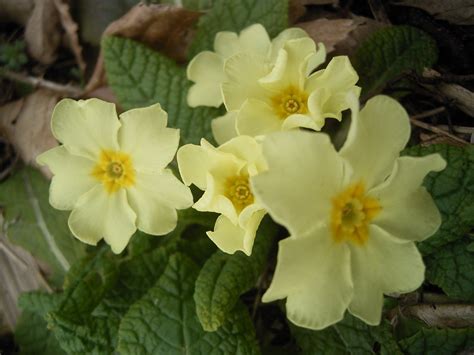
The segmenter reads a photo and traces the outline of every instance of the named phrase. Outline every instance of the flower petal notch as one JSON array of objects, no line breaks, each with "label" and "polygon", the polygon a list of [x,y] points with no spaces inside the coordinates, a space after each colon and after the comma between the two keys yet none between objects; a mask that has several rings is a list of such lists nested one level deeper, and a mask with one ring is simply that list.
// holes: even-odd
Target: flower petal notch
[{"label": "flower petal notch", "polygon": [[227,76],[224,70],[224,65],[226,60],[236,54],[246,52],[258,58],[264,64],[265,68],[275,62],[276,54],[286,40],[295,38],[306,37],[306,32],[298,28],[292,28],[282,31],[272,42],[265,28],[260,24],[254,24],[242,30],[239,34],[227,31],[219,32],[216,34],[214,42],[214,51],[206,51],[198,53],[190,62],[187,68],[187,78],[195,83],[189,88],[187,99],[189,107],[205,106],[218,107],[223,103],[221,92],[221,84],[227,80]]},{"label": "flower petal notch", "polygon": [[199,211],[206,211],[219,213],[214,230],[207,232],[208,237],[223,251],[232,254],[239,250],[248,255],[251,254],[257,229],[266,212],[255,198],[250,183],[250,179],[266,169],[266,164],[263,158],[261,146],[254,138],[246,136],[238,136],[216,148],[203,139],[200,145],[187,144],[178,150],[177,157],[180,173],[183,180],[187,185],[193,184],[204,191],[203,196],[192,207]]},{"label": "flower petal notch", "polygon": [[114,105],[97,99],[79,100],[64,99],[57,104],[52,116],[52,132],[62,145],[38,155],[37,160],[40,164],[47,165],[54,175],[50,187],[50,204],[57,209],[72,210],[68,222],[72,234],[78,239],[90,245],[95,245],[102,239],[111,246],[112,251],[117,254],[122,252],[137,229],[149,234],[158,235],[167,234],[175,228],[177,221],[177,209],[189,208],[193,202],[189,188],[179,181],[167,167],[175,155],[179,141],[179,130],[166,127],[167,123],[167,113],[157,104],[144,108],[130,110],[117,117]]},{"label": "flower petal notch", "polygon": [[341,320],[346,310],[372,326],[380,323],[384,294],[409,292],[418,288],[424,280],[424,264],[415,242],[423,240],[434,234],[441,224],[441,216],[433,200],[422,185],[423,179],[429,172],[443,170],[446,164],[439,154],[418,158],[398,156],[408,140],[410,132],[408,115],[399,103],[387,96],[376,96],[369,101],[359,113],[356,97],[348,98],[352,112],[352,123],[345,144],[338,153],[325,134],[303,131],[279,132],[267,136],[263,143],[264,156],[268,165],[267,170],[250,179],[254,194],[273,219],[289,230],[290,236],[279,243],[278,261],[272,283],[262,298],[264,302],[286,298],[286,309],[289,320],[300,326],[312,329],[322,329]]}]

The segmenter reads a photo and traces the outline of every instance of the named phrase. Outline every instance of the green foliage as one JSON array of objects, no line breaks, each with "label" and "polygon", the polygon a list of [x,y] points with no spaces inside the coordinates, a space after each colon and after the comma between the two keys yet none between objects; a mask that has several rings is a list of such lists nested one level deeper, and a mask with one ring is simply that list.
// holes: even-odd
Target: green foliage
[{"label": "green foliage", "polygon": [[346,314],[345,319],[333,326],[320,331],[315,331],[297,327],[292,325],[291,330],[304,354],[328,354],[332,355],[347,354],[360,355],[371,354],[375,354],[375,348],[380,348],[380,354],[393,355],[401,355],[402,353],[393,335],[389,323],[383,322],[380,326],[374,327],[368,325],[353,316]]},{"label": "green foliage", "polygon": [[213,256],[209,258],[200,272],[196,281],[194,297],[198,317],[204,330],[209,331],[216,331],[227,319],[229,314],[235,306],[239,299],[240,295],[252,288],[256,283],[266,264],[268,255],[278,229],[269,219],[265,219],[261,225],[257,234],[256,239],[251,256],[247,256],[240,251],[232,255],[217,251]]},{"label": "green foliage", "polygon": [[29,168],[23,168],[0,185],[0,203],[4,210],[4,222],[7,235],[12,242],[21,246],[49,265],[53,271],[52,280],[58,286],[62,281],[65,273],[73,262],[85,255],[84,245],[73,238],[67,225],[67,212],[61,212],[53,209],[49,204],[48,200],[49,182],[36,170]]},{"label": "green foliage", "polygon": [[421,72],[424,67],[430,67],[437,61],[438,51],[435,41],[428,35],[422,31],[409,26],[390,26],[382,29],[378,31],[360,45],[353,60],[355,69],[360,74],[360,80],[358,84],[363,90],[363,96],[368,97],[372,96],[382,90],[387,83],[405,73],[411,71]]},{"label": "green foliage", "polygon": [[20,354],[51,355],[61,355],[65,354],[62,350],[58,342],[52,332],[46,328],[46,322],[44,318],[45,314],[55,307],[59,299],[59,295],[46,294],[38,292],[33,292],[22,295],[19,300],[19,305],[22,309],[22,313],[17,324],[15,331],[15,340],[20,348]]},{"label": "green foliage", "polygon": [[193,57],[198,53],[205,50],[212,50],[214,41],[215,34],[220,31],[228,31],[239,32],[246,27],[255,23],[259,23],[264,26],[271,37],[275,36],[288,26],[288,0],[242,0],[238,1],[230,0],[215,0],[212,7],[205,15],[201,17],[198,23],[195,38],[189,50],[189,58]]},{"label": "green foliage", "polygon": [[229,317],[226,323],[218,332],[208,333],[203,331],[197,318],[193,298],[194,284],[198,274],[197,265],[184,255],[179,252],[171,256],[164,272],[158,281],[146,294],[143,298],[132,306],[121,322],[119,333],[119,351],[123,353],[146,354],[181,354],[185,348],[185,353],[216,354],[254,354],[258,352],[258,348],[250,318],[245,309],[238,307]]},{"label": "green foliage", "polygon": [[7,69],[17,71],[21,69],[28,61],[25,49],[25,41],[17,40],[11,43],[4,43],[0,44],[0,66],[3,66]]},{"label": "green foliage", "polygon": [[468,249],[472,240],[466,236],[474,225],[474,147],[463,148],[445,145],[432,145],[427,147],[413,147],[405,151],[407,155],[420,156],[435,153],[441,154],[446,160],[448,164],[446,169],[438,173],[432,173],[425,179],[424,184],[434,199],[442,215],[442,225],[436,234],[418,245],[423,254],[427,269],[426,277],[429,281],[441,287],[445,293],[452,297],[465,300],[474,300],[474,276],[471,271],[474,266],[474,256]]},{"label": "green foliage", "polygon": [[173,61],[137,42],[131,40],[115,37],[106,37],[102,43],[106,71],[109,85],[117,96],[121,105],[126,109],[147,106],[159,102],[168,114],[168,126],[179,128],[182,143],[199,143],[201,137],[213,142],[210,124],[212,119],[223,114],[222,110],[213,108],[201,107],[193,109],[188,106],[186,99],[188,89],[192,83],[187,80],[185,69],[177,66]]},{"label": "green foliage", "polygon": [[401,341],[400,344],[405,354],[415,355],[424,354],[471,354],[474,349],[474,328],[462,329],[435,329],[423,328],[412,336]]}]

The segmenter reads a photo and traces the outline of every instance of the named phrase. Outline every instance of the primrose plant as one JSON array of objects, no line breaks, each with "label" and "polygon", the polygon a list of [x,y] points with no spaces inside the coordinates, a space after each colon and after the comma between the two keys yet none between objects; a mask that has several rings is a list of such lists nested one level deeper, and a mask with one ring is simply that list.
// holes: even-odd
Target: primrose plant
[{"label": "primrose plant", "polygon": [[[203,138],[200,145],[188,144],[178,148],[180,130],[167,127],[167,115],[158,104],[128,111],[117,117],[114,105],[95,99],[75,101],[67,99],[57,104],[52,117],[52,131],[62,145],[40,155],[37,161],[48,166],[54,175],[50,189],[50,204],[57,209],[70,210],[69,227],[74,237],[94,246],[103,238],[115,254],[123,252],[137,228],[150,235],[166,235],[176,227],[179,210],[191,207],[197,211],[218,213],[214,228],[206,234],[219,249],[228,254],[243,252],[247,257],[251,256],[261,222],[266,214],[289,232],[279,242],[275,270],[269,287],[263,295],[263,303],[286,298],[286,313],[289,320],[299,326],[312,329],[323,329],[343,319],[346,310],[372,326],[381,322],[384,294],[403,293],[417,289],[424,280],[424,264],[416,245],[436,232],[441,222],[440,214],[430,195],[421,184],[430,171],[441,171],[446,164],[439,154],[433,154],[420,158],[399,156],[411,136],[408,115],[400,104],[386,96],[372,97],[360,111],[358,77],[347,56],[333,57],[326,66],[325,46],[316,43],[301,29],[287,29],[271,40],[263,25],[255,24],[238,33],[220,32],[215,36],[214,50],[198,53],[187,67],[187,77],[193,83],[187,97],[189,107],[225,105],[226,113],[211,123],[216,144]],[[345,120],[351,121],[345,144],[337,151],[328,134],[320,132],[328,119]],[[177,150],[177,169],[167,168]],[[189,185],[194,185],[202,192],[193,199]]]}]

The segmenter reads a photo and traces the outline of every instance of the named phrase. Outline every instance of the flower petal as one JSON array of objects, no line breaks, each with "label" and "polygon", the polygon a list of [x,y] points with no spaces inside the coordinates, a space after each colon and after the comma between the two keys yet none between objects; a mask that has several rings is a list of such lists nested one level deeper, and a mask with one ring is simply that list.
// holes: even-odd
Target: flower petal
[{"label": "flower petal", "polygon": [[344,91],[349,89],[355,85],[359,79],[358,75],[352,66],[348,57],[346,56],[337,56],[332,59],[324,70],[319,71],[315,73],[307,80],[306,89],[310,92],[315,89],[323,87],[330,90],[333,94],[339,91]]},{"label": "flower petal", "polygon": [[403,240],[422,241],[435,233],[441,224],[441,216],[439,211],[429,193],[421,186],[424,178],[431,171],[442,171],[447,164],[439,154],[433,154],[423,157],[401,157],[397,159],[392,173],[385,183],[368,192],[370,195],[379,199],[382,209],[373,222],[390,234]]},{"label": "flower petal", "polygon": [[114,104],[93,98],[93,99],[75,101],[71,99],[62,99],[56,106],[53,112],[51,121],[53,135],[61,142],[70,153],[88,158],[93,160],[97,159],[102,149],[118,150],[118,145],[117,134],[120,127],[120,123],[117,116]]},{"label": "flower petal", "polygon": [[228,79],[222,85],[222,92],[225,105],[228,111],[238,110],[248,98],[257,98],[264,99],[268,97],[269,93],[262,87],[258,84],[258,79],[268,74],[270,68],[265,62],[265,58],[255,54],[247,52],[242,52],[231,57],[226,61],[224,69]]},{"label": "flower petal", "polygon": [[91,173],[95,164],[92,160],[82,157],[70,154],[64,146],[58,146],[43,153],[37,157],[37,162],[42,165],[47,165],[54,175],[52,179],[49,192],[49,201],[52,206],[60,210],[69,210],[73,209],[80,196],[86,193],[96,185],[98,181],[92,177]]},{"label": "flower petal", "polygon": [[353,101],[352,106],[352,123],[345,143],[340,152],[340,156],[348,161],[354,171],[353,180],[363,180],[367,190],[383,182],[392,170],[395,160],[408,141],[410,133],[410,127],[408,115],[401,105],[394,99],[380,95],[369,100],[358,115]]},{"label": "flower petal", "polygon": [[[287,41],[278,54],[273,70],[267,75],[259,80],[260,84],[270,90],[279,90],[282,86],[294,86],[299,88],[303,87],[307,76],[314,68],[315,65],[320,65],[324,60],[323,56],[316,52],[316,46],[314,42],[311,38],[306,37]],[[313,67],[309,68],[308,64]]]},{"label": "flower petal", "polygon": [[262,101],[254,99],[248,99],[243,105],[237,115],[236,124],[238,132],[243,135],[256,136],[264,135],[273,132],[280,131],[283,123],[283,120],[277,115],[275,113],[271,106]]},{"label": "flower petal", "polygon": [[277,265],[271,285],[263,296],[262,301],[267,302],[287,297],[286,308],[288,319],[298,326],[318,330],[331,325],[341,320],[350,302],[353,291],[350,268],[350,254],[347,245],[334,243],[327,227],[322,226],[304,235],[288,238],[280,241],[279,246]]},{"label": "flower petal", "polygon": [[222,103],[222,98],[220,86],[222,82],[224,82],[226,77],[224,71],[224,58],[216,53],[208,51],[204,51],[195,56],[188,65],[187,70],[187,75],[188,79],[196,83],[189,89],[187,98],[188,104],[190,107],[205,106],[219,107]]},{"label": "flower petal", "polygon": [[308,37],[308,35],[303,29],[299,28],[288,28],[276,36],[272,41],[270,60],[271,62],[275,62],[277,56],[280,50],[284,45],[289,40],[301,38]]},{"label": "flower petal", "polygon": [[251,255],[257,229],[262,219],[265,214],[264,210],[259,209],[251,214],[246,222],[245,227],[239,224],[235,224],[222,214],[217,218],[214,231],[206,233],[209,237],[219,248],[221,250],[227,253],[232,254],[239,250],[244,252],[247,255]]},{"label": "flower petal", "polygon": [[136,229],[135,222],[136,218],[136,214],[130,207],[128,203],[125,190],[123,189],[111,194],[107,192],[102,185],[97,185],[81,197],[69,217],[68,223],[72,233],[77,238],[86,244],[96,245],[98,241],[104,238],[106,243],[110,245],[113,252],[117,254],[121,253],[125,248]]},{"label": "flower petal", "polygon": [[265,28],[260,24],[255,24],[246,28],[240,32],[239,39],[240,46],[242,51],[248,51],[262,56],[266,56],[270,49],[271,42],[268,34]]},{"label": "flower petal", "polygon": [[299,235],[305,233],[319,223],[326,221],[330,213],[331,200],[340,189],[343,179],[343,163],[331,143],[328,135],[301,131],[288,131],[267,136],[263,143],[264,156],[268,164],[268,171],[251,178],[253,192],[275,221],[287,227],[293,235]]},{"label": "flower petal", "polygon": [[122,126],[119,131],[119,141],[121,149],[131,155],[135,170],[146,171],[161,171],[170,163],[174,156],[178,147],[179,141],[179,130],[166,127],[167,123],[167,113],[161,109],[159,103],[148,107],[130,110],[120,115]]},{"label": "flower petal", "polygon": [[237,136],[238,134],[236,128],[236,123],[237,111],[228,112],[224,115],[216,118],[211,121],[211,127],[214,138],[216,142],[220,145]]},{"label": "flower petal", "polygon": [[354,284],[354,295],[348,311],[372,326],[380,323],[383,304],[383,293],[403,293],[412,291],[418,288],[423,282],[425,268],[421,256],[414,243],[398,243],[384,231],[373,225],[370,229],[369,239],[365,245],[351,245],[351,259],[352,277]]},{"label": "flower petal", "polygon": [[249,165],[253,165],[257,169],[256,173],[266,169],[266,163],[263,157],[262,147],[260,143],[254,138],[247,136],[240,136],[236,137],[222,145],[217,149],[221,152],[228,153],[234,155],[236,158],[246,162]]},{"label": "flower petal", "polygon": [[177,214],[176,209],[184,209],[190,207],[193,202],[193,198],[189,188],[177,179],[168,168],[161,173],[147,173],[139,172],[136,176],[136,184],[127,190],[127,195],[132,208],[137,214],[137,225],[138,229],[148,234],[157,235],[164,235],[170,232],[176,227],[177,221]]}]

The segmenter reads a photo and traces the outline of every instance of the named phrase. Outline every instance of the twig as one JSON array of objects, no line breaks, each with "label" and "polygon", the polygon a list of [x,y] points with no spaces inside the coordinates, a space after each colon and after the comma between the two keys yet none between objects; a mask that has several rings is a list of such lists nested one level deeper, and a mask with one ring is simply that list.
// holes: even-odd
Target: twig
[{"label": "twig", "polygon": [[425,322],[428,326],[446,328],[446,327],[453,328],[462,328],[474,326],[474,305],[466,304],[419,304],[400,308],[400,313],[405,316],[409,316],[417,318]]},{"label": "twig", "polygon": [[375,20],[386,24],[390,24],[391,23],[387,15],[382,2],[381,0],[368,0],[368,3],[372,13],[374,16]]},{"label": "twig", "polygon": [[412,124],[419,127],[430,131],[434,133],[440,134],[450,138],[461,144],[465,145],[469,144],[469,143],[453,134],[450,133],[444,130],[432,125],[418,120],[412,117],[411,116],[410,120]]},{"label": "twig", "polygon": [[443,106],[434,109],[423,112],[422,113],[411,116],[412,119],[422,119],[428,117],[430,117],[445,111],[447,109]]},{"label": "twig", "polygon": [[64,96],[75,98],[81,97],[84,91],[80,88],[72,85],[66,85],[60,84],[40,78],[28,76],[23,74],[7,71],[0,70],[0,75],[10,80],[30,85],[36,88],[41,88],[48,89],[52,91],[57,92]]}]

